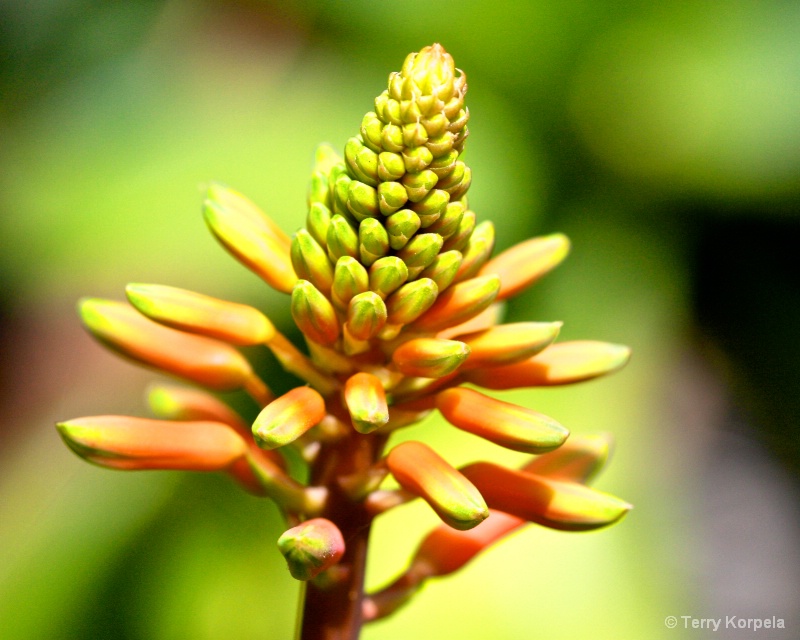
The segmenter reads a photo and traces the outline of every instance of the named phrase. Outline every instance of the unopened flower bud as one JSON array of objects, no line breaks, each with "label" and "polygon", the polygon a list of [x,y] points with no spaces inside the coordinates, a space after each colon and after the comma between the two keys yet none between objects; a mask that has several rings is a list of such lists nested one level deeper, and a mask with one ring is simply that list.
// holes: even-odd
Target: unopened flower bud
[{"label": "unopened flower bud", "polygon": [[300,279],[292,292],[291,305],[291,313],[295,322],[305,336],[311,340],[323,345],[330,345],[336,342],[340,333],[340,326],[334,308],[325,296],[309,282]]},{"label": "unopened flower bud", "polygon": [[345,160],[352,175],[358,180],[370,186],[377,186],[378,182],[378,175],[377,171],[378,163],[378,155],[372,150],[366,147],[362,141],[357,137],[349,139],[345,147]]},{"label": "unopened flower bud", "polygon": [[[294,269],[300,279],[309,281],[318,289],[325,293],[329,293],[333,279],[333,268],[326,252],[306,229],[300,229],[293,238],[291,250],[291,258]],[[330,237],[331,224],[327,236]]]},{"label": "unopened flower bud", "polygon": [[330,262],[335,263],[341,256],[348,256],[355,259],[359,258],[359,246],[358,235],[356,231],[349,221],[340,215],[335,215],[331,219],[326,238],[327,252]]},{"label": "unopened flower bud", "polygon": [[332,296],[335,302],[345,309],[353,297],[368,290],[369,286],[369,277],[367,271],[363,265],[355,259],[349,256],[343,256],[337,260],[334,272],[334,279],[332,287]]},{"label": "unopened flower bud", "polygon": [[529,239],[512,247],[501,253],[484,265],[479,274],[484,275],[494,274],[499,276],[501,281],[501,288],[497,300],[503,300],[516,295],[535,282],[558,265],[568,254],[570,247],[569,241],[562,233]]},{"label": "unopened flower bud", "polygon": [[434,510],[445,523],[456,529],[463,530],[475,527],[490,514],[480,493],[470,481],[426,445],[415,441],[406,441],[394,447],[389,453],[386,459],[387,466],[401,487],[423,498]]},{"label": "unopened flower bud", "polygon": [[369,273],[369,288],[384,299],[405,283],[408,278],[408,268],[401,258],[394,256],[387,256],[376,261],[370,266]]},{"label": "unopened flower bud", "polygon": [[562,322],[521,322],[495,326],[489,329],[459,336],[459,338],[473,350],[464,366],[470,369],[508,364],[525,360],[542,351],[554,342],[559,333]]},{"label": "unopened flower bud", "polygon": [[274,400],[264,408],[255,420],[252,426],[252,433],[260,447],[267,449],[274,449],[285,445],[295,440],[322,421],[326,414],[325,402],[321,395],[311,387],[298,387]]},{"label": "unopened flower bud", "polygon": [[458,251],[446,251],[438,254],[432,263],[420,273],[420,277],[432,279],[437,285],[439,292],[443,292],[453,281],[455,277],[462,260],[462,254]]},{"label": "unopened flower bud", "polygon": [[409,199],[405,188],[398,182],[386,181],[388,182],[381,182],[378,187],[379,207],[381,213],[385,216],[389,216],[403,207]]},{"label": "unopened flower bud", "polygon": [[421,278],[413,282],[406,283],[391,295],[387,301],[388,323],[394,325],[403,325],[414,321],[427,311],[436,301],[438,290],[435,282],[428,278]]},{"label": "unopened flower bud", "polygon": [[330,225],[332,214],[328,206],[320,202],[313,202],[310,206],[306,221],[306,227],[311,235],[322,247],[326,247],[328,229]]},{"label": "unopened flower bud", "polygon": [[222,245],[236,258],[275,289],[288,294],[298,279],[291,264],[288,242],[284,243],[284,237],[276,234],[273,229],[255,217],[252,211],[242,208],[230,208],[211,196],[211,191],[204,204],[204,218],[209,228]]},{"label": "unopened flower bud", "polygon": [[369,266],[378,259],[388,254],[389,250],[389,238],[386,229],[381,222],[373,218],[367,218],[360,223],[359,228],[359,252],[361,263],[365,266]]},{"label": "unopened flower bud", "polygon": [[217,390],[228,391],[243,388],[254,375],[248,361],[235,349],[229,345],[216,340],[187,333],[166,327],[148,319],[131,307],[124,303],[99,299],[82,299],[79,304],[79,313],[86,328],[106,346],[138,362]]},{"label": "unopened flower bud", "polygon": [[457,283],[476,276],[482,266],[490,257],[494,248],[495,242],[495,230],[492,221],[486,221],[477,225],[471,235],[469,241],[463,251],[463,260],[455,280]]},{"label": "unopened flower bud", "polygon": [[306,581],[311,580],[322,572],[338,563],[341,559],[345,550],[345,543],[340,531],[332,521],[322,518],[314,518],[288,530],[281,535],[278,541],[278,546],[286,561],[291,574],[296,580]]},{"label": "unopened flower bud", "polygon": [[440,250],[443,242],[441,236],[435,233],[422,233],[414,236],[401,250],[397,252],[397,257],[403,260],[408,268],[409,276],[409,280],[414,279],[426,268],[434,261]]},{"label": "unopened flower bud", "polygon": [[385,425],[389,419],[389,412],[385,392],[380,379],[369,373],[361,372],[350,377],[345,384],[344,395],[345,404],[350,415],[354,428],[361,433],[369,433]]},{"label": "unopened flower bud", "polygon": [[542,352],[524,361],[504,366],[471,370],[464,373],[465,380],[486,388],[498,390],[537,386],[564,385],[591,379],[604,375],[622,368],[630,358],[630,347],[598,341],[569,341],[550,345]]},{"label": "unopened flower bud", "polygon": [[358,222],[370,217],[375,217],[380,214],[379,205],[378,194],[375,188],[357,180],[349,182],[346,205],[348,209]]},{"label": "unopened flower bud", "polygon": [[450,196],[446,191],[439,189],[433,189],[420,201],[412,206],[413,209],[419,216],[422,228],[428,228],[438,220],[445,211],[450,200]]},{"label": "unopened flower bud", "polygon": [[567,531],[587,531],[610,525],[619,520],[631,509],[631,505],[613,496],[574,482],[567,482],[529,474],[486,462],[470,464],[461,470],[464,476],[470,479],[481,492],[491,508],[550,528]]},{"label": "unopened flower bud", "polygon": [[436,185],[438,177],[433,171],[426,169],[421,171],[412,173],[406,173],[401,179],[401,183],[405,186],[409,200],[413,203],[420,202]]},{"label": "unopened flower bud", "polygon": [[213,395],[205,391],[197,389],[163,384],[157,384],[150,387],[147,397],[149,406],[155,415],[162,420],[205,421],[219,422],[230,426],[242,433],[250,432],[241,417],[226,404]]},{"label": "unopened flower bud", "polygon": [[377,336],[386,324],[387,316],[387,310],[384,302],[379,295],[372,291],[367,291],[353,297],[350,301],[347,312],[347,329],[354,339],[364,341],[369,340]]},{"label": "unopened flower bud", "polygon": [[609,457],[611,445],[611,436],[606,434],[587,436],[572,436],[560,447],[546,454],[537,457],[523,466],[521,470],[527,473],[544,476],[557,480],[570,481],[585,484],[593,478],[602,468]]},{"label": "unopened flower bud", "polygon": [[66,444],[81,457],[92,463],[111,468],[127,470],[142,470],[147,469],[213,471],[224,470],[247,452],[246,442],[229,425],[206,421],[171,421],[147,419],[124,416],[94,416],[76,419],[57,424],[58,429]]},{"label": "unopened flower bud", "polygon": [[462,365],[469,355],[470,351],[469,347],[462,342],[432,338],[417,338],[404,343],[393,352],[392,361],[401,373],[408,376],[431,378],[441,378],[454,372]]},{"label": "unopened flower bud", "polygon": [[542,453],[553,450],[563,444],[569,434],[568,430],[551,418],[526,408],[494,399],[467,388],[457,387],[440,392],[436,397],[436,405],[447,421],[460,429],[488,440],[506,448],[527,453]]},{"label": "unopened flower bud", "polygon": [[[443,251],[455,250],[464,251],[467,245],[475,227],[476,217],[474,212],[470,210],[466,210],[460,217],[457,226],[451,235],[448,237],[443,246]],[[454,199],[451,195],[451,203]]]},{"label": "unopened flower bud", "polygon": [[261,344],[269,340],[275,333],[275,328],[266,316],[259,311],[249,306],[226,301],[186,290],[162,285],[132,283],[125,288],[129,300],[141,313],[158,322],[174,328],[204,335],[240,345],[250,345]]},{"label": "unopened flower bud", "polygon": [[402,249],[420,228],[420,218],[415,212],[409,209],[404,209],[392,214],[386,219],[385,224],[389,237],[389,242],[392,249],[397,250]]},{"label": "unopened flower bud", "polygon": [[451,286],[439,296],[435,303],[426,314],[416,321],[415,328],[421,331],[436,331],[465,322],[481,313],[493,303],[500,286],[500,281],[496,276],[474,278]]}]

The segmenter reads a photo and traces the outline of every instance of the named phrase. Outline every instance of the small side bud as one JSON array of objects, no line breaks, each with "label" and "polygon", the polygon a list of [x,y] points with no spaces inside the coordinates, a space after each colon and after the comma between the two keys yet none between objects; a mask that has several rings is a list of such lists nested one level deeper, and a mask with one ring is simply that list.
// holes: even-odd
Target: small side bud
[{"label": "small side bud", "polygon": [[67,445],[79,456],[92,463],[109,468],[125,470],[175,470],[218,471],[227,469],[233,462],[245,455],[247,448],[245,441],[228,425],[206,421],[168,421],[119,416],[95,416],[76,419],[57,424],[57,429]]},{"label": "small side bud", "polygon": [[389,419],[389,412],[384,389],[379,378],[369,373],[361,372],[350,377],[345,384],[344,395],[345,404],[350,415],[354,428],[361,433],[369,433],[385,425]]},{"label": "small side bud", "polygon": [[322,421],[326,414],[324,398],[316,391],[309,387],[298,387],[274,400],[263,409],[252,425],[252,433],[260,447],[267,449],[274,449],[285,445],[295,440]]},{"label": "small side bud", "polygon": [[387,466],[399,484],[406,490],[424,499],[447,525],[460,530],[469,529],[476,526],[490,514],[480,493],[470,481],[426,445],[415,441],[406,441],[394,447],[389,453],[386,459]]},{"label": "small side bud", "polygon": [[543,453],[561,446],[569,435],[568,430],[547,416],[519,406],[494,399],[472,390],[458,387],[439,392],[436,397],[436,405],[448,422],[463,430],[488,440],[506,448],[526,453]]},{"label": "small side bud", "polygon": [[297,580],[306,581],[313,579],[322,572],[338,563],[341,559],[345,550],[345,542],[340,531],[332,521],[322,518],[314,518],[288,530],[281,535],[278,541],[278,548],[286,560],[291,575]]}]

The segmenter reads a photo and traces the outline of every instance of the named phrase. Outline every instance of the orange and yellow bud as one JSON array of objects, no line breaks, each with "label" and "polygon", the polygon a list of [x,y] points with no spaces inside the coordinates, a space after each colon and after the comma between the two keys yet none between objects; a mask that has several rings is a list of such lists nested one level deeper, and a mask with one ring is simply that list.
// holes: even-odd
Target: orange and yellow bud
[{"label": "orange and yellow bud", "polygon": [[481,552],[525,524],[526,520],[490,508],[490,517],[474,528],[466,531],[459,531],[444,525],[439,525],[426,536],[417,550],[412,562],[411,572],[424,575],[428,577],[448,575],[460,569]]},{"label": "orange and yellow bud", "polygon": [[534,283],[562,262],[569,252],[570,246],[568,238],[562,234],[551,235],[529,239],[512,247],[501,253],[483,266],[480,270],[480,275],[496,275],[500,277],[501,285],[497,300],[503,300],[516,295]]},{"label": "orange and yellow bud", "polygon": [[247,386],[254,377],[253,371],[245,358],[231,346],[216,340],[187,333],[166,327],[150,320],[125,303],[92,298],[80,300],[79,312],[85,326],[101,342],[112,349],[138,362],[217,390],[224,391],[234,390]]},{"label": "orange and yellow bud", "polygon": [[341,560],[345,550],[345,543],[341,532],[335,524],[329,520],[322,518],[314,518],[288,530],[281,535],[278,541],[278,548],[286,560],[290,573],[295,579],[303,581],[311,580],[322,572],[336,564]]},{"label": "orange and yellow bud", "polygon": [[101,466],[124,470],[179,470],[212,471],[224,470],[237,460],[245,455],[247,448],[245,441],[228,425],[207,421],[169,421],[110,415],[80,418],[57,424],[58,429],[66,444],[78,455],[88,461]]},{"label": "orange and yellow bud", "polygon": [[298,327],[307,338],[322,345],[333,345],[340,336],[340,326],[334,308],[330,302],[312,283],[305,280],[299,280],[292,291],[291,304],[290,310],[293,318]]},{"label": "orange and yellow bud", "polygon": [[154,384],[149,388],[147,396],[149,407],[158,418],[166,420],[197,421],[210,421],[223,423],[232,427],[240,433],[249,435],[249,429],[239,415],[226,404],[213,395],[203,390],[164,384]]},{"label": "orange and yellow bud", "polygon": [[404,489],[424,499],[447,525],[460,530],[469,529],[476,526],[490,514],[480,493],[470,481],[425,444],[414,441],[408,441],[395,446],[389,453],[386,459],[386,463],[390,471],[400,485]]},{"label": "orange and yellow bud", "polygon": [[361,372],[350,377],[345,384],[344,393],[345,404],[350,415],[354,428],[361,433],[369,433],[385,425],[389,419],[389,412],[384,389],[380,379],[369,373]]},{"label": "orange and yellow bud", "polygon": [[252,426],[252,433],[260,447],[267,449],[274,449],[285,445],[295,440],[323,420],[326,414],[325,402],[322,396],[316,391],[309,387],[297,387],[273,401],[264,408],[255,420]]},{"label": "orange and yellow bud", "polygon": [[346,326],[351,336],[357,340],[366,341],[378,335],[385,325],[387,320],[387,310],[384,302],[379,295],[372,291],[368,291],[352,297],[347,312],[347,322]]},{"label": "orange and yellow bud", "polygon": [[454,372],[467,360],[470,353],[470,348],[462,342],[432,338],[417,338],[404,343],[393,352],[392,361],[401,373],[408,376],[431,378],[440,378]]},{"label": "orange and yellow bud", "polygon": [[457,283],[476,276],[482,267],[490,257],[494,248],[495,242],[495,229],[492,221],[484,221],[476,226],[470,237],[469,241],[464,248],[463,253],[463,259],[455,279]]},{"label": "orange and yellow bud", "polygon": [[487,330],[458,336],[460,340],[469,346],[471,352],[464,367],[470,369],[514,363],[527,359],[540,352],[551,344],[557,338],[562,322],[521,322],[495,326]]},{"label": "orange and yellow bud", "polygon": [[415,330],[424,331],[439,331],[451,326],[461,324],[478,315],[490,306],[497,295],[500,285],[499,279],[495,276],[489,276],[470,279],[451,286],[437,298],[435,302],[426,313],[417,319],[414,324]]},{"label": "orange and yellow bud", "polygon": [[630,504],[615,497],[577,483],[552,479],[506,468],[492,463],[482,462],[466,466],[460,471],[480,490],[490,507],[512,515],[550,528],[567,531],[585,531],[600,528],[617,522],[632,508]]},{"label": "orange and yellow bud", "polygon": [[438,293],[438,288],[433,280],[426,278],[422,278],[413,282],[406,283],[391,295],[387,301],[388,323],[392,325],[403,325],[414,321],[431,308],[436,301]]},{"label": "orange and yellow bud", "polygon": [[[326,294],[330,292],[333,282],[334,271],[325,249],[320,245],[306,229],[300,229],[293,238],[291,248],[291,261],[296,274],[302,280],[309,281],[320,291]],[[328,232],[328,237],[330,237],[333,222]]]},{"label": "orange and yellow bud", "polygon": [[500,401],[469,389],[458,387],[439,392],[436,397],[436,406],[449,422],[460,429],[476,435],[506,448],[527,453],[542,453],[553,450],[563,444],[569,434],[568,430],[552,419],[544,415],[517,405]]},{"label": "orange and yellow bud", "polygon": [[222,245],[236,258],[275,289],[285,293],[290,293],[297,279],[291,263],[288,238],[265,216],[251,203],[243,197],[218,185],[214,185],[208,192],[208,196],[204,203],[204,217],[209,228]]},{"label": "orange and yellow bud", "polygon": [[584,484],[591,480],[602,468],[608,459],[611,447],[611,436],[606,434],[589,436],[571,436],[564,445],[553,451],[537,457],[522,467],[522,471],[536,475],[545,476],[552,479],[575,482]]},{"label": "orange and yellow bud", "polygon": [[464,380],[489,389],[500,390],[537,386],[564,385],[592,379],[615,371],[623,367],[630,358],[630,347],[598,341],[569,341],[551,345],[537,355],[525,361],[510,365],[466,371],[463,375]]},{"label": "orange and yellow bud", "polygon": [[156,322],[181,330],[204,335],[240,345],[252,345],[264,343],[274,336],[275,328],[266,316],[252,307],[219,299],[182,289],[163,285],[131,283],[126,288],[127,296],[132,305],[139,311]]}]

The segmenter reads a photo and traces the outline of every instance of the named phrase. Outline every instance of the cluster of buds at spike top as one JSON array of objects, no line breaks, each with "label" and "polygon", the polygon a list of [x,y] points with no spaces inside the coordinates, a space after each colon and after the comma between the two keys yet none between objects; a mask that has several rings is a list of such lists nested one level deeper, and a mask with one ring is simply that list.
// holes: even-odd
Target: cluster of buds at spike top
[{"label": "cluster of buds at spike top", "polygon": [[[564,384],[595,378],[621,368],[630,356],[627,347],[594,341],[556,342],[560,322],[501,323],[501,301],[526,289],[564,259],[570,244],[559,234],[527,240],[492,258],[495,238],[492,222],[478,222],[466,199],[472,176],[462,157],[467,136],[466,77],[438,43],[409,56],[362,121],[360,133],[346,143],[342,158],[330,146],[319,147],[310,183],[306,224],[290,238],[246,197],[217,183],[210,187],[203,207],[206,222],[223,247],[276,290],[290,295],[291,315],[305,338],[305,349],[290,342],[258,309],[171,287],[134,283],[127,288],[129,303],[84,299],[79,310],[86,327],[101,342],[130,359],[213,391],[245,390],[261,410],[254,420],[245,419],[206,390],[158,386],[150,392],[150,404],[159,420],[110,416],[77,419],[58,424],[61,435],[74,451],[91,462],[118,469],[180,469],[227,472],[248,491],[275,499],[293,526],[278,542],[294,577],[330,590],[354,572],[345,545],[377,515],[412,498],[423,498],[444,523],[423,541],[406,575],[365,601],[364,616],[370,620],[387,614],[409,598],[425,578],[453,572],[485,547],[527,522],[568,531],[595,529],[618,521],[630,507],[622,501],[584,485],[607,457],[607,440],[568,439],[569,431],[552,418],[460,386],[465,382],[492,390]],[[409,441],[384,451],[390,432],[423,419],[435,409],[454,427],[505,448],[538,456],[520,471],[480,462],[458,470],[423,443]],[[264,345],[302,385],[277,398],[235,346]],[[308,463],[308,485],[289,477],[283,454],[291,448]],[[400,490],[380,489],[389,474],[400,484]]]}]

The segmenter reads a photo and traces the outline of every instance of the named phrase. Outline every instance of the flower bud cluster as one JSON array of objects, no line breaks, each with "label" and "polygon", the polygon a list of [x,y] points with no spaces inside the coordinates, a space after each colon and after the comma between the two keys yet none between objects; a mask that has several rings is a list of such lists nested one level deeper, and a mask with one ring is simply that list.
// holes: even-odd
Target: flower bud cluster
[{"label": "flower bud cluster", "polygon": [[[249,492],[274,499],[294,526],[278,541],[293,576],[329,590],[353,572],[345,545],[376,516],[410,499],[423,498],[444,523],[424,541],[407,574],[365,603],[365,618],[381,618],[407,599],[424,579],[454,570],[525,521],[567,531],[595,529],[617,522],[631,506],[584,484],[607,457],[607,441],[568,440],[569,431],[550,417],[460,386],[463,382],[490,389],[568,384],[601,376],[626,364],[628,347],[593,341],[556,342],[561,322],[502,323],[499,302],[524,290],[562,261],[570,245],[561,234],[527,240],[492,258],[495,238],[492,222],[479,222],[466,202],[472,174],[461,158],[467,136],[466,77],[438,43],[407,57],[345,148],[343,159],[329,145],[318,148],[309,188],[306,224],[290,238],[239,192],[214,183],[203,206],[205,221],[222,246],[276,290],[290,295],[290,313],[306,340],[307,354],[291,342],[258,309],[173,287],[135,283],[126,288],[130,304],[96,299],[82,300],[79,309],[85,326],[99,341],[131,360],[215,391],[246,391],[260,408],[250,421],[206,391],[160,386],[151,391],[150,404],[159,421],[111,415],[61,422],[60,435],[77,454],[98,465],[123,469],[179,469],[226,472]],[[508,449],[538,456],[520,471],[480,462],[459,470],[422,442],[407,441],[384,452],[389,434],[424,417],[436,409],[453,427]],[[305,383],[276,398],[242,353],[238,346],[266,346],[285,370]],[[307,463],[310,483],[302,484],[288,475],[284,452]],[[401,489],[380,489],[389,474]]]}]

